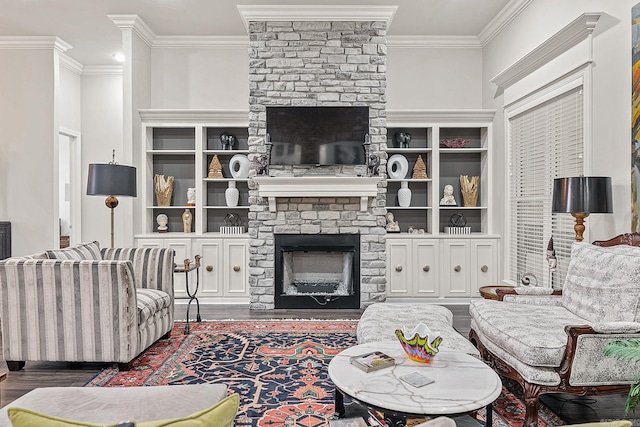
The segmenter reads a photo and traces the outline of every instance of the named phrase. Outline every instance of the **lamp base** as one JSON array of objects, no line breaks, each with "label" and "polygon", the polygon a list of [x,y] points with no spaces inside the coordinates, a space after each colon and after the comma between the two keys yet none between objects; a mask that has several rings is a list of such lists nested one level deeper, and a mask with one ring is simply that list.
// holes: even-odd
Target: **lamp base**
[{"label": "lamp base", "polygon": [[588,217],[590,213],[571,213],[571,214],[575,219],[576,225],[575,223],[574,229],[576,236],[576,241],[579,242],[583,241],[583,234],[586,228],[584,224],[584,219]]}]

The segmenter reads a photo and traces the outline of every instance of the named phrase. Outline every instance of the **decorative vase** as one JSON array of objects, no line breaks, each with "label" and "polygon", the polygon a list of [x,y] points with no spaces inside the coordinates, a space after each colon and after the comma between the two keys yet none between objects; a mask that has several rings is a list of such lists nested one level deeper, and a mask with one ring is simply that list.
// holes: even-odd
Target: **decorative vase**
[{"label": "decorative vase", "polygon": [[408,161],[406,157],[400,154],[395,154],[390,157],[387,163],[387,172],[390,179],[403,179],[405,178],[409,168],[408,165]]},{"label": "decorative vase", "polygon": [[154,179],[154,183],[157,206],[170,206],[173,188],[174,178],[173,176],[169,176],[166,180],[164,175],[155,174]]},{"label": "decorative vase", "polygon": [[408,186],[408,181],[402,181],[401,183],[401,187],[398,191],[398,203],[400,207],[409,207],[411,203],[412,192],[411,191]]},{"label": "decorative vase", "polygon": [[192,222],[193,216],[190,210],[191,209],[186,208],[182,215],[183,227],[183,232],[186,233],[191,233],[192,229]]},{"label": "decorative vase", "polygon": [[229,167],[232,177],[238,179],[244,179],[249,177],[250,162],[247,156],[241,154],[237,154],[232,157],[229,162]]},{"label": "decorative vase", "polygon": [[239,192],[237,188],[236,187],[236,182],[234,181],[229,181],[229,183],[228,187],[225,191],[225,197],[226,203],[228,207],[234,207],[238,205],[239,197]]}]

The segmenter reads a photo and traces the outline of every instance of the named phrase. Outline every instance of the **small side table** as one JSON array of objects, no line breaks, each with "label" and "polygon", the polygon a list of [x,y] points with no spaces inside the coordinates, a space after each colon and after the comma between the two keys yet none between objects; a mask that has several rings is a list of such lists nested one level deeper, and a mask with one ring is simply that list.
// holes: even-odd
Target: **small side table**
[{"label": "small side table", "polygon": [[511,290],[515,288],[513,286],[503,285],[490,285],[484,286],[479,288],[479,292],[484,299],[499,300],[496,289]]},{"label": "small side table", "polygon": [[[190,331],[189,318],[190,304],[195,301],[197,310],[196,317],[196,322],[201,322],[200,308],[197,293],[199,286],[199,271],[201,256],[199,255],[195,255],[195,262],[192,263],[189,259],[184,259],[184,265],[182,266],[174,265],[174,273],[185,273],[185,285],[187,294],[189,298],[186,313],[186,323],[184,333],[186,336]],[[189,283],[189,272],[196,270],[196,281],[195,290],[191,291]]]}]

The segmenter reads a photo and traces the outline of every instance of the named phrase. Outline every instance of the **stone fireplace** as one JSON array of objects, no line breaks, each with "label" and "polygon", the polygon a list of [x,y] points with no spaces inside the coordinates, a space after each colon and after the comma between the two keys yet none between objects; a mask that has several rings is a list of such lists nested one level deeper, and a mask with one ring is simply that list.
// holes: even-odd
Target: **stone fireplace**
[{"label": "stone fireplace", "polygon": [[[355,309],[386,298],[385,268],[386,181],[375,179],[372,191],[360,193],[343,190],[351,187],[349,182],[369,180],[365,165],[313,166],[270,166],[269,175],[250,182],[249,196],[250,276],[250,304],[252,309],[267,309],[280,308],[281,300],[292,299],[301,309],[306,304],[338,308],[340,304],[347,303]],[[249,145],[251,156],[266,153],[266,106],[367,106],[369,113],[370,152],[380,156],[384,168],[386,141],[386,20],[362,20],[350,21],[249,21],[250,98]],[[324,288],[318,298],[320,304],[307,297],[289,297],[278,281],[288,274],[305,278],[299,280],[301,290],[306,291],[322,282],[312,278],[336,280],[355,258],[346,256],[343,250],[331,250],[331,258],[337,264],[315,271],[309,260],[314,255],[319,256],[321,249],[311,256],[303,250],[292,254],[276,253],[276,242],[284,235],[295,236],[296,245],[307,248],[315,237],[329,241],[339,235],[357,242],[358,266],[346,295],[338,297]],[[296,178],[287,183],[291,191],[271,196],[264,192],[268,179]],[[335,184],[316,192],[310,190],[308,184],[319,177],[331,178]],[[275,268],[277,264],[296,254],[295,267]],[[310,268],[306,273],[299,270],[305,266]]]}]

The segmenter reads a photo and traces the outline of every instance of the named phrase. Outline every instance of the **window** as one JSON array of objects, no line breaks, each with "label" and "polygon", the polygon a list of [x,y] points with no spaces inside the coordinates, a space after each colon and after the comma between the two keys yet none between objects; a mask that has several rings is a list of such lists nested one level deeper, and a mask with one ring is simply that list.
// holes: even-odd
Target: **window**
[{"label": "window", "polygon": [[[570,214],[551,214],[552,184],[554,178],[580,175],[584,172],[583,163],[583,101],[582,86],[578,86],[508,118],[510,148],[509,183],[509,225],[510,231],[509,242],[510,280],[517,281],[525,274],[534,274],[539,285],[549,286],[550,280],[555,289],[563,286],[572,244],[575,240],[574,219]],[[546,257],[547,245],[552,236],[559,266],[551,278]]]}]

